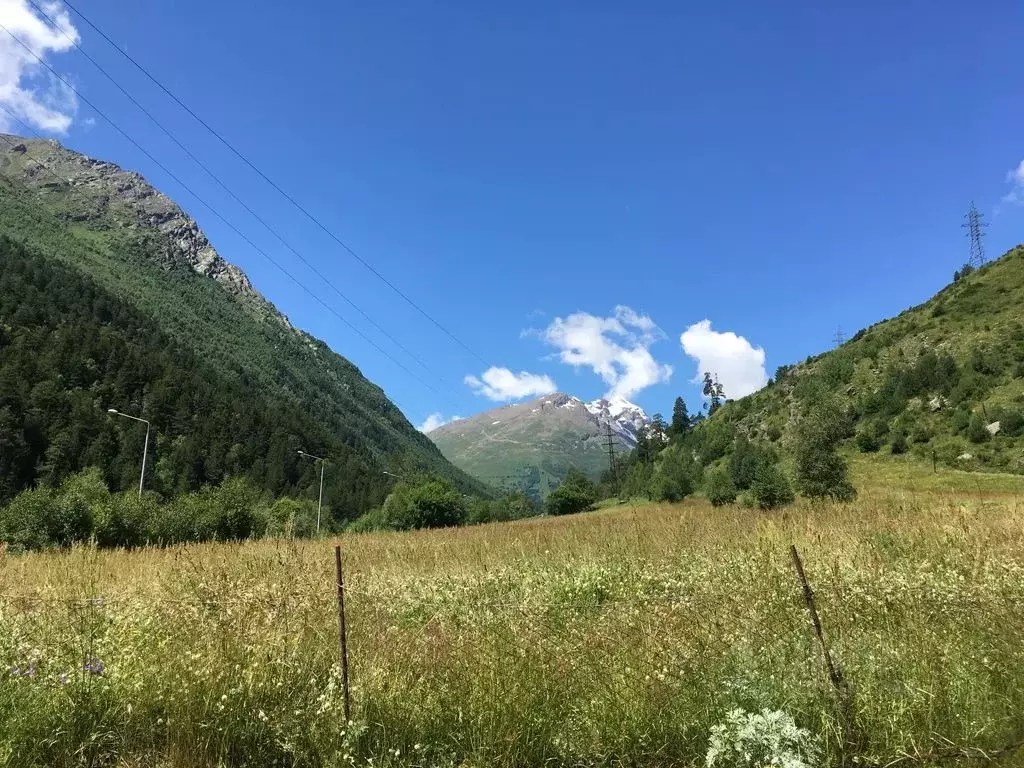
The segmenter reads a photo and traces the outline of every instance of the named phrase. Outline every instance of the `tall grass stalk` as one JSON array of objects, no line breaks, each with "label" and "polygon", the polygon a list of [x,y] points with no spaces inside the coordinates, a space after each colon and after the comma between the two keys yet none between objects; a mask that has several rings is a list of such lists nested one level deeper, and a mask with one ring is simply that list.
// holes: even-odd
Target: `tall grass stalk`
[{"label": "tall grass stalk", "polygon": [[800,547],[836,659],[853,688],[859,758],[880,760],[946,743],[993,747],[1022,736],[1024,725],[1024,524],[1010,495],[962,500],[923,491],[904,498],[865,492],[854,505],[801,506],[773,514],[700,503],[613,509],[572,517],[406,534],[371,534],[343,537],[354,704],[353,723],[344,722],[338,672],[337,623],[331,542],[271,541],[120,551],[87,548],[2,558],[0,574],[0,766],[161,766],[165,767],[403,765],[693,765],[703,762],[712,729],[736,709],[784,711],[815,737],[827,766],[844,750],[841,722],[787,554],[791,542]]}]

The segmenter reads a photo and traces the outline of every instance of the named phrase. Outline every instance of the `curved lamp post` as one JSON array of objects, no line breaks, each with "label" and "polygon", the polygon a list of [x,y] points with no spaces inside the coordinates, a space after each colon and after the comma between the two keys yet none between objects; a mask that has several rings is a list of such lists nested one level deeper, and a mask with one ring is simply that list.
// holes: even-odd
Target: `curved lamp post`
[{"label": "curved lamp post", "polygon": [[142,468],[140,473],[139,490],[139,496],[141,497],[143,491],[143,487],[148,449],[150,430],[151,425],[149,421],[144,419],[120,412],[115,409],[111,408],[107,410],[108,414],[122,417],[146,424],[146,433],[142,463]]},{"label": "curved lamp post", "polygon": [[319,497],[318,504],[317,524],[316,531],[318,537],[320,533],[323,492],[324,470],[327,459],[310,454],[303,450],[297,450],[298,455],[320,463],[321,464]]}]

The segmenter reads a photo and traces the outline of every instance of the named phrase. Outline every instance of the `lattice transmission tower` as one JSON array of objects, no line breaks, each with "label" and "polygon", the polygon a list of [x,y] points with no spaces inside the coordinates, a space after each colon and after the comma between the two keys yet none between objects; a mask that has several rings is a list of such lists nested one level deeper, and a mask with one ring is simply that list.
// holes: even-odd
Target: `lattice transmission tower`
[{"label": "lattice transmission tower", "polygon": [[973,201],[969,210],[964,217],[965,221],[961,226],[965,229],[970,240],[970,255],[968,263],[976,269],[980,267],[986,262],[983,242],[984,230],[989,225],[984,220],[984,216],[977,209]]},{"label": "lattice transmission tower", "polygon": [[616,482],[615,449],[615,445],[612,433],[611,421],[605,423],[606,431],[606,440],[605,447],[607,450],[609,458],[609,472],[612,483]]}]

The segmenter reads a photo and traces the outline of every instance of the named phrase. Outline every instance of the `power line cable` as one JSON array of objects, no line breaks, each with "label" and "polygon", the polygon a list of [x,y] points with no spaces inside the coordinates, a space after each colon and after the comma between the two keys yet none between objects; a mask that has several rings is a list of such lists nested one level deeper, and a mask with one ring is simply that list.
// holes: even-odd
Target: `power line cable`
[{"label": "power line cable", "polygon": [[[75,6],[65,0],[65,4],[112,47],[212,135],[261,178],[287,200],[299,211],[388,287],[453,341],[464,349],[480,362],[486,365],[486,360],[444,326],[367,261],[292,196],[263,172],[239,150],[211,126],[136,60],[127,53]],[[39,6],[32,0],[28,0],[33,7],[39,10]]]},{"label": "power line cable", "polygon": [[[369,322],[383,335],[433,376],[443,382],[443,378],[431,370],[421,358],[403,345],[375,321],[371,316],[348,297],[325,275],[295,248],[271,225],[247,204],[198,158],[144,106],[111,75],[53,18],[32,0],[29,0],[30,4],[56,29],[105,77],[163,133],[230,196],[339,296]],[[445,381],[446,386],[452,386]]]},{"label": "power line cable", "polygon": [[[303,290],[307,294],[398,367],[408,374],[419,383],[436,394],[443,394],[422,379],[378,345],[311,290],[225,218],[221,214],[151,155],[100,110],[83,96],[77,95],[117,130],[137,148],[234,232]],[[45,138],[30,127],[1,102],[0,108],[38,140]],[[35,162],[63,185],[66,181],[34,157]],[[1,28],[21,43],[4,25],[0,23]],[[6,143],[12,147],[16,145],[0,134]],[[51,72],[60,77],[51,67]]]}]

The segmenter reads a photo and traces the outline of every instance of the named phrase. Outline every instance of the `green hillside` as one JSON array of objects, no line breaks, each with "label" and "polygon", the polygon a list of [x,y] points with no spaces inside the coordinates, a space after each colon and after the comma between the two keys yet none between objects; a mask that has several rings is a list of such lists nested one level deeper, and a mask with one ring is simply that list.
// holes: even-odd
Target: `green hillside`
[{"label": "green hillside", "polygon": [[850,417],[845,427],[846,442],[852,450],[882,454],[910,454],[956,468],[1024,472],[1024,247],[1018,247],[998,259],[958,279],[927,302],[859,332],[840,347],[796,365],[780,367],[767,389],[723,406],[706,427],[792,448],[794,429],[807,406],[831,397]]},{"label": "green hillside", "polygon": [[430,438],[450,461],[470,475],[493,486],[512,491],[521,491],[537,500],[543,499],[562,482],[569,470],[575,468],[596,480],[609,466],[606,431],[608,421],[614,425],[611,434],[614,451],[619,455],[628,453],[636,443],[631,434],[616,420],[602,421],[578,398],[562,393],[555,393],[521,403],[507,405],[464,419],[454,421],[431,432]]},{"label": "green hillside", "polygon": [[330,458],[325,497],[337,518],[345,520],[382,501],[389,483],[381,470],[437,473],[451,478],[466,491],[481,486],[448,463],[430,441],[418,432],[378,387],[364,378],[357,368],[321,342],[296,329],[254,289],[242,272],[219,257],[192,219],[137,175],[69,151],[56,143],[5,137],[0,151],[0,503],[19,490],[40,482],[54,482],[86,465],[99,464],[112,488],[130,487],[138,470],[143,435],[129,423],[108,418],[105,408],[114,407],[152,419],[156,433],[148,471],[150,487],[167,496],[242,473],[273,493],[305,493],[316,481],[316,468],[295,454],[299,447]]}]

